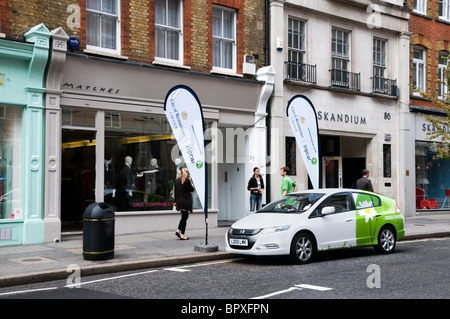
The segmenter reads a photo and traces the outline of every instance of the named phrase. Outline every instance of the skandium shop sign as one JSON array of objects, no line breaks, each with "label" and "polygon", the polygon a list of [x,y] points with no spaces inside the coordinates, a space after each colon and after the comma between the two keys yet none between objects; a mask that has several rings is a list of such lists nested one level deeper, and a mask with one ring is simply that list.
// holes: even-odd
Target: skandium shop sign
[{"label": "skandium shop sign", "polygon": [[317,116],[318,120],[320,120],[332,122],[339,122],[353,124],[367,125],[366,118],[363,116],[355,115],[343,113],[339,113],[329,112],[318,111]]}]

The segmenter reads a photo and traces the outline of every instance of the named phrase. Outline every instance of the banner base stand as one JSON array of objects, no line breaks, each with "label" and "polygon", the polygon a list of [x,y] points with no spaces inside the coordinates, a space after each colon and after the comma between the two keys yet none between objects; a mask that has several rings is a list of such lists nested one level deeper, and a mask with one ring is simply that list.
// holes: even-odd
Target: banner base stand
[{"label": "banner base stand", "polygon": [[217,245],[213,243],[209,243],[207,244],[203,243],[199,243],[195,245],[195,251],[202,252],[214,252],[218,251],[218,245]]}]

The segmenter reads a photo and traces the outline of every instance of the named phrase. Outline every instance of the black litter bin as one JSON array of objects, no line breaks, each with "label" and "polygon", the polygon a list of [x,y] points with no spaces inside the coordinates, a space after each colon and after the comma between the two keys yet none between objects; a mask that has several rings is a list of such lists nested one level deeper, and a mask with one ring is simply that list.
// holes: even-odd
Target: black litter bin
[{"label": "black litter bin", "polygon": [[102,202],[94,202],[85,209],[83,216],[83,257],[87,260],[101,260],[112,259],[114,255],[114,229],[115,219],[114,221],[115,214],[113,209],[109,204]]}]

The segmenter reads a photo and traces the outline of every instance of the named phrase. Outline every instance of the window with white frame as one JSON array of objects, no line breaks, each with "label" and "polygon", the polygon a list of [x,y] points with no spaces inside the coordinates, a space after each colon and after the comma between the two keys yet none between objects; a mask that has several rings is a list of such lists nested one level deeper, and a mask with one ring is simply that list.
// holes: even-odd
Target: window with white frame
[{"label": "window with white frame", "polygon": [[288,60],[292,62],[300,63],[304,63],[304,57],[306,52],[305,47],[305,22],[297,19],[289,18],[288,21],[288,56],[289,54]]},{"label": "window with white frame", "polygon": [[373,41],[373,80],[374,88],[375,92],[380,92],[380,93],[384,92],[386,77],[386,55],[387,41],[382,39],[374,38]]},{"label": "window with white frame", "polygon": [[386,53],[387,41],[385,40],[374,38],[373,41],[373,75],[376,76],[381,77],[385,77],[386,69]]},{"label": "window with white frame", "polygon": [[426,14],[427,6],[427,0],[415,0],[414,3],[414,11],[418,12],[419,13]]},{"label": "window with white frame", "polygon": [[302,64],[305,63],[305,57],[306,53],[305,44],[305,22],[294,18],[289,18],[288,21],[288,74],[289,78],[298,79],[302,79],[304,74],[302,74]]},{"label": "window with white frame", "polygon": [[449,83],[446,82],[445,76],[446,76],[445,72],[446,68],[448,73],[449,62],[448,64],[449,53],[444,51],[440,51],[439,53],[438,70],[439,83],[438,88],[438,95],[440,99],[446,99],[446,97],[448,93],[448,87]]},{"label": "window with white frame", "polygon": [[[413,52],[413,83],[414,89],[421,90],[419,91],[425,92],[425,85],[426,81],[425,77],[426,73],[425,67],[426,59],[426,50],[421,47],[415,46]],[[420,95],[420,92],[414,92],[415,95]]]},{"label": "window with white frame", "polygon": [[349,32],[333,28],[332,31],[332,81],[333,85],[344,86],[348,86],[348,72],[350,60],[349,52],[350,44],[350,36]]},{"label": "window with white frame", "polygon": [[120,52],[120,36],[119,13],[119,0],[86,0],[86,31],[87,49],[90,49],[112,53],[116,54]]},{"label": "window with white frame", "polygon": [[217,70],[231,71],[236,72],[236,19],[236,11],[222,7],[214,6],[213,11],[213,68]]},{"label": "window with white frame", "polygon": [[440,0],[439,3],[439,17],[440,19],[450,21],[450,0]]},{"label": "window with white frame", "polygon": [[155,55],[157,60],[168,60],[171,62],[182,63],[183,61],[182,16],[182,0],[155,0]]}]

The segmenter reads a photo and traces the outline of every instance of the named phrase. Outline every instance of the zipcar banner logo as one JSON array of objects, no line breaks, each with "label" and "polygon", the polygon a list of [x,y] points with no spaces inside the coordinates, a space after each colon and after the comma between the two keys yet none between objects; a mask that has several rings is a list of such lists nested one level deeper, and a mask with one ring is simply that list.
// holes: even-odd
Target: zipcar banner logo
[{"label": "zipcar banner logo", "polygon": [[190,88],[183,86],[176,86],[169,91],[165,100],[164,110],[167,118],[187,166],[193,181],[200,201],[203,207],[205,207],[205,158],[204,137],[203,116],[200,103],[196,95]]},{"label": "zipcar banner logo", "polygon": [[318,139],[318,129],[317,116],[314,108],[311,102],[305,97],[301,95],[297,95],[289,101],[287,109],[287,115],[297,143],[299,145],[301,154],[309,176],[314,189],[319,188],[319,180],[320,176],[319,172],[320,168],[319,162]]}]

